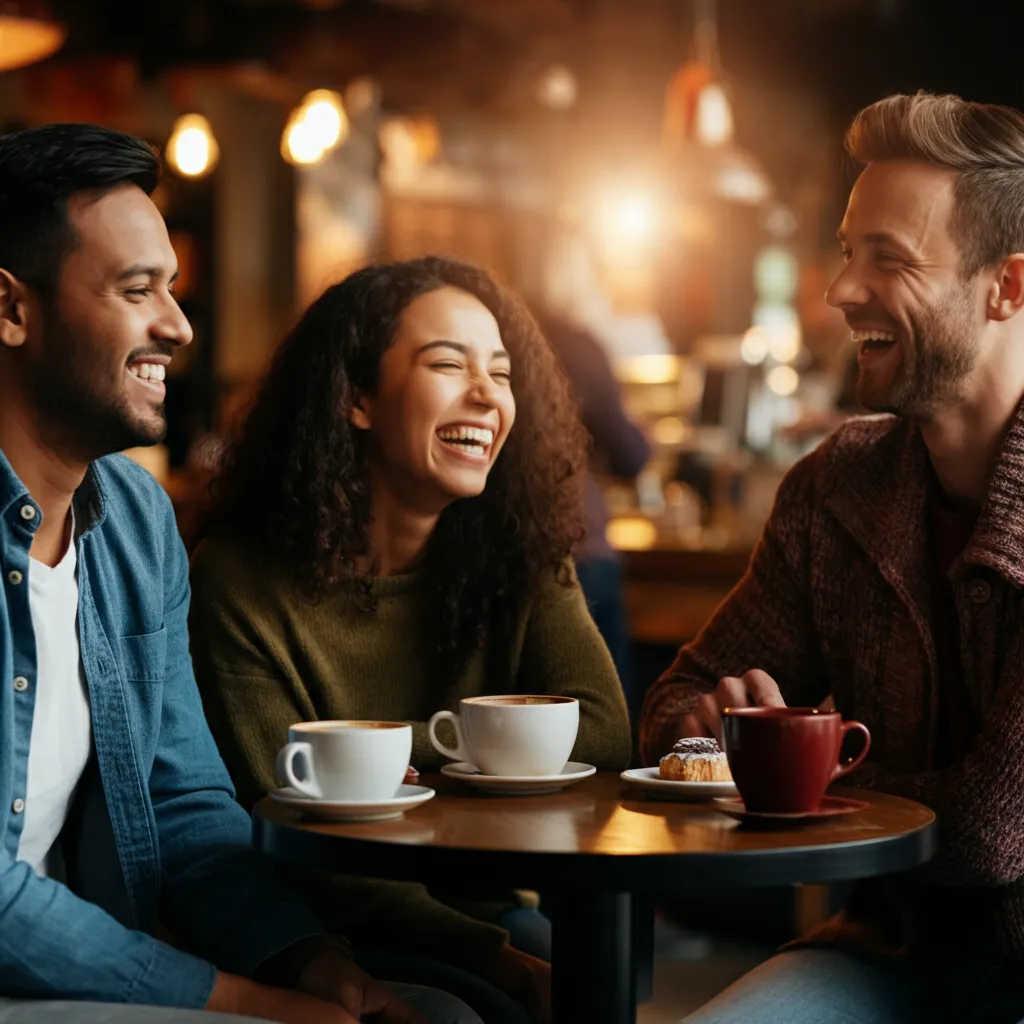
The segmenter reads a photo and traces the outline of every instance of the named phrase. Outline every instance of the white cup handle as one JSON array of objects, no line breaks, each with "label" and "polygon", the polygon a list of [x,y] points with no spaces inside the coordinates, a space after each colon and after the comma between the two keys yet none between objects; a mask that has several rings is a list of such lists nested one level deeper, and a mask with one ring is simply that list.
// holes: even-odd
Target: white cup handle
[{"label": "white cup handle", "polygon": [[[459,761],[472,761],[471,757],[464,744],[458,715],[446,710],[435,713],[430,719],[428,725],[428,730],[430,741],[436,750],[452,760]],[[437,724],[445,719],[451,722],[456,734],[456,746],[452,748],[447,747],[437,738],[436,731]]]},{"label": "white cup handle", "polygon": [[[312,746],[305,742],[291,742],[284,746],[277,755],[276,766],[278,777],[303,795],[317,799],[322,798],[323,794],[315,775],[312,758]],[[306,777],[301,779],[295,773],[293,763],[296,756],[301,756]]]}]

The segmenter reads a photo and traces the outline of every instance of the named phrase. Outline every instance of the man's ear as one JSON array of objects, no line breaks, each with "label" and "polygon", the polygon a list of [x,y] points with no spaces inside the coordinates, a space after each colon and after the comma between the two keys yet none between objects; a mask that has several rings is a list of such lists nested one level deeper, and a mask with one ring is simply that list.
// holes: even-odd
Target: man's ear
[{"label": "man's ear", "polygon": [[353,389],[352,394],[352,403],[349,418],[350,423],[356,428],[362,430],[369,430],[371,426],[371,417],[370,412],[371,404],[367,397],[357,390]]},{"label": "man's ear", "polygon": [[989,288],[988,315],[990,319],[1000,321],[1008,320],[1024,307],[1024,253],[1017,253],[1010,256],[1003,261],[997,276]]},{"label": "man's ear", "polygon": [[27,287],[19,280],[7,271],[0,268],[0,345],[12,348],[20,347],[25,342],[27,335],[29,296]]}]

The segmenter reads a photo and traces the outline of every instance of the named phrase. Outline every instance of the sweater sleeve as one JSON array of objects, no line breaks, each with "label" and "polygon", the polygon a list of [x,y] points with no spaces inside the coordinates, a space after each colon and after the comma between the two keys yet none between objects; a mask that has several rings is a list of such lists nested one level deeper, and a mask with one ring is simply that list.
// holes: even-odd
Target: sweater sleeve
[{"label": "sweater sleeve", "polygon": [[526,624],[518,680],[520,692],[545,693],[577,698],[580,703],[580,728],[571,759],[591,764],[603,770],[621,770],[629,763],[631,745],[628,715],[621,685],[609,652],[587,609],[584,596],[573,574],[571,585],[564,586],[552,577],[542,588],[531,609]]},{"label": "sweater sleeve", "polygon": [[1020,828],[1024,807],[1024,696],[1012,686],[1003,687],[985,719],[976,749],[952,767],[914,773],[893,773],[870,761],[846,777],[843,783],[916,800],[929,806],[936,814],[940,827],[940,843],[935,857],[917,872],[921,880],[950,885],[1002,886],[1019,882],[1024,875],[1024,833]]},{"label": "sweater sleeve", "polygon": [[[312,696],[279,667],[263,637],[270,626],[265,622],[254,624],[257,595],[245,573],[240,573],[233,549],[217,549],[209,540],[196,552],[192,567],[193,600],[190,621],[195,672],[210,726],[244,807],[249,808],[277,782],[273,773],[277,750],[286,743],[289,725],[318,717]],[[287,873],[326,929],[359,944],[384,944],[434,956],[442,946],[447,961],[483,974],[509,938],[505,929],[474,919],[435,900],[423,884],[291,870]]]},{"label": "sweater sleeve", "polygon": [[809,575],[812,513],[816,503],[815,478],[823,452],[821,448],[794,466],[781,484],[772,511],[746,573],[693,642],[682,647],[670,668],[652,685],[645,699],[640,728],[642,759],[652,765],[679,739],[681,720],[694,710],[701,694],[712,692],[723,676],[740,676],[751,669],[761,669],[776,679],[787,705],[817,706],[827,695],[827,685],[811,610]]}]

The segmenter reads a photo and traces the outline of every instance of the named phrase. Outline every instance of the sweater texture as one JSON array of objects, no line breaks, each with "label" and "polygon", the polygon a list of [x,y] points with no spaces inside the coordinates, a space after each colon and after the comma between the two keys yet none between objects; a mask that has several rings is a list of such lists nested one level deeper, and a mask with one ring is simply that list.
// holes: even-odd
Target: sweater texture
[{"label": "sweater texture", "polygon": [[[437,771],[446,760],[429,743],[426,720],[438,709],[457,711],[462,698],[501,693],[532,693],[571,696],[580,701],[580,729],[571,758],[615,771],[627,766],[630,754],[629,724],[622,691],[608,651],[592,621],[578,585],[563,586],[551,576],[523,610],[507,651],[499,660],[477,651],[458,678],[437,678],[426,629],[428,602],[437,598],[423,573],[374,579],[375,610],[367,611],[349,588],[312,602],[275,560],[238,541],[210,537],[201,544],[193,557],[190,629],[195,670],[209,723],[244,806],[249,807],[276,784],[273,765],[293,723],[309,720],[366,719],[410,722],[413,727],[413,765],[421,771]],[[326,927],[358,943],[424,953],[473,970],[485,970],[507,939],[507,932],[484,920],[515,904],[512,893],[482,893],[488,904],[471,906],[472,916],[436,898],[421,884],[288,871]],[[500,675],[488,674],[487,664],[505,666]]]},{"label": "sweater texture", "polygon": [[962,679],[980,730],[972,750],[955,764],[936,767],[940,676],[932,610],[933,553],[929,545],[928,500],[936,485],[920,431],[907,421],[885,416],[851,420],[790,471],[780,488],[774,508],[747,573],[695,640],[684,648],[646,697],[641,728],[642,755],[651,764],[677,740],[678,723],[720,679],[760,667],[778,682],[788,705],[815,706],[830,693],[843,717],[866,723],[873,738],[868,762],[843,782],[921,801],[937,812],[940,848],[932,862],[907,874],[855,883],[845,911],[810,938],[874,952],[900,954],[935,943],[964,945],[1018,961],[1024,959],[1024,512],[1024,414],[1019,406],[1005,436],[973,534],[948,571],[956,607]]}]

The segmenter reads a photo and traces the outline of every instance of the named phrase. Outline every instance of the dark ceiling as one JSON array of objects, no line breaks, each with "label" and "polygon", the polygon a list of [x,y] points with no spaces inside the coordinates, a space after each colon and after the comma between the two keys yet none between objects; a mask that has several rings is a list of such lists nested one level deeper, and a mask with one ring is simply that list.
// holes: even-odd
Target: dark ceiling
[{"label": "dark ceiling", "polygon": [[[524,84],[536,67],[557,56],[575,68],[584,86],[607,102],[608,81],[625,92],[650,80],[660,84],[687,53],[693,6],[684,0],[292,0],[57,0],[52,4],[71,30],[65,56],[99,51],[135,55],[145,75],[189,63],[254,61],[294,78],[343,83],[358,74],[372,73],[383,83],[386,99],[396,105],[464,105],[513,110],[533,102]],[[1019,71],[1019,44],[1024,17],[1021,4],[924,0],[719,0],[721,59],[739,87],[813,91],[843,120],[858,106],[886,92],[920,88],[958,91],[972,97],[1024,104],[1024,78]]]},{"label": "dark ceiling", "polygon": [[[67,45],[54,61],[104,54],[131,56],[146,78],[190,66],[245,65],[251,86],[279,96],[322,85],[340,88],[359,75],[371,75],[379,82],[386,107],[451,113],[471,110],[502,118],[532,118],[547,127],[555,149],[574,150],[592,160],[599,152],[585,138],[608,140],[625,155],[657,138],[667,78],[692,52],[694,0],[144,0],[50,0],[70,29]],[[734,87],[739,139],[761,159],[776,180],[797,186],[808,169],[802,123],[792,113],[797,104],[812,105],[835,153],[839,152],[842,130],[857,109],[887,93],[923,88],[1024,107],[1024,75],[1019,72],[1024,3],[956,0],[718,0],[721,63]],[[579,102],[571,114],[551,115],[540,107],[533,91],[539,72],[554,60],[566,63],[579,79]]]}]

